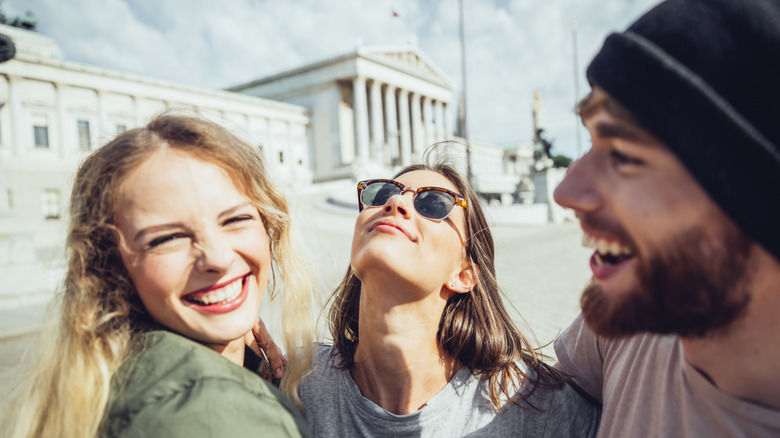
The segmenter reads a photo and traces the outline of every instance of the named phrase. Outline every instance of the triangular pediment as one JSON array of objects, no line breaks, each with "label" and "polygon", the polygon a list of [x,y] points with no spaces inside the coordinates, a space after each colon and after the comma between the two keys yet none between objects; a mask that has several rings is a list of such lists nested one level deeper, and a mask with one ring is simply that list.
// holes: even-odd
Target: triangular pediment
[{"label": "triangular pediment", "polygon": [[387,64],[416,75],[444,85],[450,86],[451,80],[428,58],[418,50],[406,47],[408,48],[398,50],[378,49],[361,50],[361,54],[374,60]]}]

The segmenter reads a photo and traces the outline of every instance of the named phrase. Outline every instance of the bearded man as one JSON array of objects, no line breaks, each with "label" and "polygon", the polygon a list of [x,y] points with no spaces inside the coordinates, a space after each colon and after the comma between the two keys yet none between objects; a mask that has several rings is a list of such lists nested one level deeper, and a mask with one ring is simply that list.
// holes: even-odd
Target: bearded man
[{"label": "bearded man", "polygon": [[578,112],[592,139],[592,148],[573,165],[555,193],[556,202],[575,211],[584,232],[583,243],[595,249],[589,263],[594,277],[581,296],[582,314],[554,343],[559,366],[585,394],[603,406],[599,437],[735,436],[780,436],[780,209],[778,205],[780,185],[780,0],[669,0],[658,5],[623,32],[610,35],[586,71],[593,91],[578,105]]}]

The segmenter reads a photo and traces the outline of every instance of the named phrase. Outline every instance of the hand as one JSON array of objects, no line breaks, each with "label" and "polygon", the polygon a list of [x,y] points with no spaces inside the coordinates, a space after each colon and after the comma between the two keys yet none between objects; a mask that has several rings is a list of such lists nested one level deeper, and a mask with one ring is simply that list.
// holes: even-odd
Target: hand
[{"label": "hand", "polygon": [[256,352],[257,354],[266,358],[269,364],[275,378],[280,379],[283,375],[287,361],[281,349],[276,345],[262,320],[259,316],[251,331],[246,334],[245,339],[246,344]]}]

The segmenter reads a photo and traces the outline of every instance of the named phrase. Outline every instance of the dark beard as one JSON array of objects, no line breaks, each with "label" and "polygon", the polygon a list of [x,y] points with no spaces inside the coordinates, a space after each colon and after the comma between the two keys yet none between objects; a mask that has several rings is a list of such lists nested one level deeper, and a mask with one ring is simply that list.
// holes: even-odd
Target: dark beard
[{"label": "dark beard", "polygon": [[678,335],[682,337],[703,337],[727,326],[739,318],[744,312],[750,300],[750,291],[746,288],[752,242],[731,223],[725,223],[721,240],[715,241],[699,229],[689,230],[670,239],[664,248],[656,249],[638,269],[638,289],[617,297],[609,297],[593,279],[584,291],[581,300],[583,315],[588,325],[599,335],[611,338],[625,336],[643,332]]}]

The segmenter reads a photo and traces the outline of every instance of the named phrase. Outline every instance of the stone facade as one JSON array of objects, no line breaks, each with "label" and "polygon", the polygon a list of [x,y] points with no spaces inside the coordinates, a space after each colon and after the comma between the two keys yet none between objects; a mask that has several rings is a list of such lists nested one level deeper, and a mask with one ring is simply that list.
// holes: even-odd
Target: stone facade
[{"label": "stone facade", "polygon": [[321,181],[348,178],[359,179],[383,168],[392,168],[418,162],[427,146],[450,138],[449,113],[452,94],[451,80],[415,46],[361,48],[347,54],[229,88],[230,91],[302,105],[311,112],[314,181]]},{"label": "stone facade", "polygon": [[164,111],[194,113],[218,122],[262,149],[271,170],[282,181],[310,183],[309,148],[309,114],[304,107],[227,92],[197,88],[64,60],[60,49],[52,40],[36,33],[0,25],[0,32],[14,40],[17,51],[15,58],[0,65],[0,165],[5,181],[0,204],[6,205],[29,230],[34,231],[36,247],[41,248],[61,241],[71,182],[78,164],[86,155],[122,131],[143,125],[153,116]]}]

